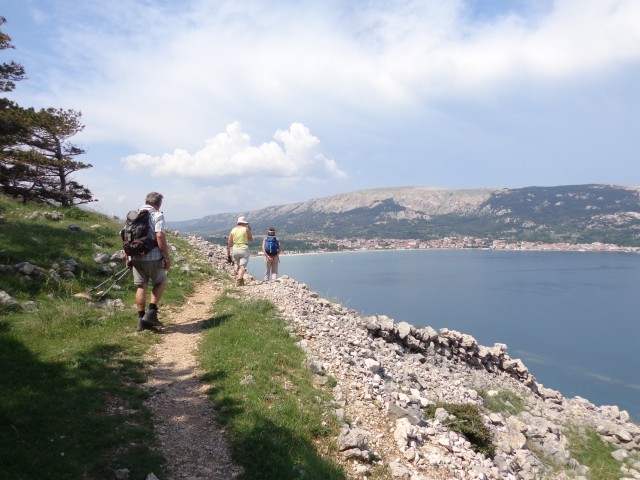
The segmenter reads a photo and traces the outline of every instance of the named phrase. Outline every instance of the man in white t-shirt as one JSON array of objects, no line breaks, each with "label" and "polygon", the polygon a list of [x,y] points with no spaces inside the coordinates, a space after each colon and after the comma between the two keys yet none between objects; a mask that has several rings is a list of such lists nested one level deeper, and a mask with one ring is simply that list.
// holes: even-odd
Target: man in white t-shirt
[{"label": "man in white t-shirt", "polygon": [[[133,255],[127,261],[127,265],[132,267],[135,284],[137,288],[136,293],[136,303],[138,314],[138,323],[137,332],[164,325],[158,320],[158,305],[161,299],[167,280],[167,273],[170,268],[171,262],[167,241],[165,235],[165,222],[163,212],[159,211],[163,200],[163,194],[152,192],[146,196],[145,205],[140,208],[149,210],[150,216],[150,226],[155,235],[157,245],[145,255]],[[149,309],[145,310],[147,291],[149,283],[153,285],[150,296]]]}]

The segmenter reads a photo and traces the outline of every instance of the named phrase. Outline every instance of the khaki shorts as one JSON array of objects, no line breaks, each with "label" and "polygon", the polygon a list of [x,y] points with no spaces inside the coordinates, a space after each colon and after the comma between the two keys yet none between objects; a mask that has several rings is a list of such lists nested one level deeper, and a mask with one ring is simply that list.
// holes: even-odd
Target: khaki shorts
[{"label": "khaki shorts", "polygon": [[242,267],[246,267],[248,264],[249,258],[251,254],[250,249],[237,249],[234,247],[232,251],[232,255],[235,262],[238,266]]},{"label": "khaki shorts", "polygon": [[164,267],[164,259],[158,259],[160,260],[144,261],[133,261],[133,268],[132,268],[134,280],[134,285],[139,286],[148,284],[157,285],[166,281],[167,277],[167,271]]}]

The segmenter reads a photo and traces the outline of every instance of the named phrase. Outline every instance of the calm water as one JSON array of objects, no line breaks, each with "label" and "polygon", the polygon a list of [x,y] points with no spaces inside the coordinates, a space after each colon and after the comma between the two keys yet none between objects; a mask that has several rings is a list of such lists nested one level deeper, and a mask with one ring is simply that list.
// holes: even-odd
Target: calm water
[{"label": "calm water", "polygon": [[[520,252],[473,250],[408,250],[291,256],[281,256],[280,272],[308,285],[311,290],[364,314],[386,314],[397,322],[405,321],[419,327],[448,328],[473,335],[482,345],[505,343],[512,358],[521,358],[538,381],[570,397],[579,395],[598,405],[617,405],[630,413],[636,421],[640,420],[640,360],[637,354],[640,335],[640,254],[573,252]],[[252,257],[249,268],[252,275],[262,278],[262,258]]]}]

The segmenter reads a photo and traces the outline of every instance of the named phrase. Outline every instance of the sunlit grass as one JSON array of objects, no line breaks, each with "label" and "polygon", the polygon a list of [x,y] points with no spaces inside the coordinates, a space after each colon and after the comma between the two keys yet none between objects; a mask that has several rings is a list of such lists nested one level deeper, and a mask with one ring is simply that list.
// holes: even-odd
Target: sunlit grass
[{"label": "sunlit grass", "polygon": [[621,462],[615,459],[611,454],[614,450],[612,446],[607,444],[602,440],[594,429],[575,426],[567,430],[566,434],[569,441],[569,450],[572,456],[581,464],[589,467],[588,480],[613,480],[621,478]]},{"label": "sunlit grass", "polygon": [[509,415],[516,415],[524,411],[524,403],[521,397],[513,391],[506,389],[502,389],[490,395],[489,392],[484,390],[477,391],[484,401],[484,408],[492,412],[508,414]]},{"label": "sunlit grass", "polygon": [[311,372],[304,366],[304,352],[297,347],[287,332],[273,305],[265,301],[245,300],[234,294],[226,294],[216,302],[212,317],[207,323],[205,337],[200,347],[199,357],[206,372],[206,380],[211,385],[210,394],[221,421],[231,433],[234,459],[246,469],[245,479],[271,478],[286,479],[302,478],[315,479],[335,479],[344,478],[341,468],[319,455],[317,441],[329,448],[331,434],[336,434],[337,426],[333,417],[327,414],[330,394],[314,387]]}]

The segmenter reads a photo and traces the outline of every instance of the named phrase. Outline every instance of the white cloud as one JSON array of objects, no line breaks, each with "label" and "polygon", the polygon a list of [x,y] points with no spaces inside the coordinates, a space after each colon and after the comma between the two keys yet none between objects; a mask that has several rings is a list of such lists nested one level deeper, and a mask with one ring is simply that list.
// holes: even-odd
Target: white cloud
[{"label": "white cloud", "polygon": [[[129,94],[133,105],[150,107],[164,91],[172,94],[163,101],[195,108],[201,99],[210,99],[218,109],[233,109],[233,98],[239,94],[249,101],[270,105],[306,93],[306,101],[313,104],[313,93],[327,94],[346,105],[375,108],[371,99],[390,105],[415,101],[417,95],[449,95],[525,73],[533,78],[558,75],[578,76],[640,57],[640,3],[636,0],[559,0],[548,2],[546,12],[512,12],[479,20],[470,16],[467,2],[415,1],[406,0],[345,6],[338,2],[323,5],[277,2],[267,7],[255,2],[188,2],[176,10],[148,3],[102,4],[92,14],[96,23],[77,24],[60,32],[62,61],[77,68],[72,71],[81,74],[85,66],[104,72],[76,86],[95,96],[95,82],[106,82],[107,92]],[[115,44],[115,48],[104,49],[104,43]]]},{"label": "white cloud", "polygon": [[[192,149],[214,128],[220,131],[231,119],[264,124],[272,120],[269,130],[296,117],[306,124],[353,115],[366,119],[381,115],[401,115],[408,109],[428,110],[430,102],[442,98],[482,99],[485,92],[539,82],[578,81],[640,59],[640,6],[639,0],[548,0],[540,6],[475,18],[468,1],[402,0],[387,2],[271,2],[213,2],[192,0],[178,5],[123,0],[118,2],[58,2],[48,21],[57,28],[51,44],[55,51],[39,89],[50,90],[50,98],[39,96],[41,104],[69,105],[82,110],[91,126],[82,137],[95,142],[123,141],[138,150],[185,148]],[[536,0],[521,0],[517,5],[541,4]]]},{"label": "white cloud", "polygon": [[131,172],[148,171],[154,176],[165,176],[188,177],[202,179],[217,179],[225,177],[255,176],[292,178],[309,180],[321,178],[330,178],[341,179],[346,177],[346,173],[339,169],[335,161],[326,157],[320,150],[320,141],[302,123],[293,123],[288,130],[279,130],[274,134],[275,141],[263,143],[257,146],[252,145],[250,136],[243,131],[239,121],[228,125],[225,131],[206,141],[204,147],[192,154],[183,149],[177,149],[172,153],[166,153],[160,156],[145,154],[138,154],[127,156],[123,160],[126,169]]},{"label": "white cloud", "polygon": [[554,76],[571,76],[582,75],[617,66],[640,58],[640,2],[629,0],[558,0],[554,9],[538,26],[522,39],[522,47],[523,61],[533,73]]},{"label": "white cloud", "polygon": [[546,10],[520,13],[512,12],[478,20],[470,17],[462,2],[458,2],[456,9],[425,8],[404,24],[395,26],[392,34],[388,33],[389,25],[398,20],[399,12],[390,12],[388,21],[378,31],[386,40],[379,56],[383,69],[394,84],[401,86],[415,101],[459,95],[480,95],[483,91],[526,78],[528,82],[577,81],[640,60],[640,2],[633,0],[557,0],[547,3]]}]

